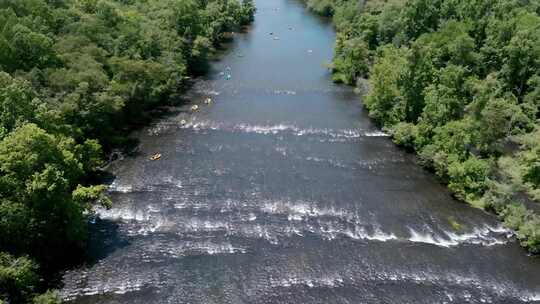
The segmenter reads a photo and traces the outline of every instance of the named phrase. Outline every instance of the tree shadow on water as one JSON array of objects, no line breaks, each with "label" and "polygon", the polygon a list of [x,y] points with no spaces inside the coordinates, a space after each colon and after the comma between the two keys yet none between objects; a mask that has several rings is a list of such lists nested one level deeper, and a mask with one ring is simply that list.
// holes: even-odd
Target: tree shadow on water
[{"label": "tree shadow on water", "polygon": [[40,270],[45,279],[41,287],[42,290],[53,289],[61,289],[64,285],[63,279],[66,271],[75,270],[81,268],[90,268],[116,251],[129,245],[130,243],[127,236],[119,232],[119,224],[113,221],[105,219],[101,219],[94,215],[88,223],[88,237],[85,248],[73,249],[66,248],[64,263],[61,265],[43,264]]},{"label": "tree shadow on water", "polygon": [[86,257],[84,263],[87,267],[90,267],[119,249],[126,247],[130,244],[128,236],[124,235],[119,232],[119,224],[113,221],[106,219],[102,219],[96,216],[89,221],[88,234],[88,238],[86,248]]}]

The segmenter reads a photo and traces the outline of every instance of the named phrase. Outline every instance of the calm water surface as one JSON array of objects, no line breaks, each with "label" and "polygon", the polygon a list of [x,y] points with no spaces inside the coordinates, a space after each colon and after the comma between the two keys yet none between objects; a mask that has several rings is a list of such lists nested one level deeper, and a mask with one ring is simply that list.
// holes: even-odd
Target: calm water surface
[{"label": "calm water surface", "polygon": [[[172,115],[135,134],[141,141],[139,156],[118,161],[111,170],[117,176],[109,189],[115,204],[111,210],[98,210],[98,217],[92,225],[90,245],[94,262],[65,274],[62,295],[73,303],[484,303],[526,303],[540,300],[540,260],[525,255],[508,231],[501,227],[494,217],[453,200],[443,186],[417,165],[412,157],[399,150],[370,121],[350,88],[332,84],[324,63],[330,61],[335,34],[329,24],[311,15],[295,0],[258,0],[256,21],[249,33],[237,35],[224,58],[214,64],[208,77],[198,82],[189,94],[193,102]],[[157,162],[147,159],[157,151],[163,155]],[[456,232],[450,225],[453,218],[463,227]],[[188,111],[192,104],[200,104],[200,110],[194,114]],[[207,97],[214,99],[210,106],[203,103]]]}]

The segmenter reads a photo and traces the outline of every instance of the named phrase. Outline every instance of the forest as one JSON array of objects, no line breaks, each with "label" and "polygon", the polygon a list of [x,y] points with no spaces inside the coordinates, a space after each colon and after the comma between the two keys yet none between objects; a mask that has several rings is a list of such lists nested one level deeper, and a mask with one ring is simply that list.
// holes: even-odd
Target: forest
[{"label": "forest", "polygon": [[356,86],[371,117],[390,133],[397,144],[418,154],[420,163],[433,172],[444,182],[458,199],[497,214],[506,226],[516,231],[520,244],[533,254],[540,253],[540,113],[540,2],[536,0],[366,0],[307,0],[307,6],[319,14],[331,17],[338,33],[335,44],[335,53],[331,67],[334,81]]},{"label": "forest", "polygon": [[88,218],[95,204],[110,206],[111,202],[104,193],[106,187],[97,183],[95,177],[103,163],[106,152],[126,142],[124,129],[140,119],[147,110],[159,105],[177,102],[190,83],[190,79],[204,72],[209,61],[230,32],[239,30],[253,20],[255,9],[252,0],[101,0],[0,0],[0,274],[0,303],[34,303],[45,304],[60,303],[49,274],[81,260],[84,253]]}]

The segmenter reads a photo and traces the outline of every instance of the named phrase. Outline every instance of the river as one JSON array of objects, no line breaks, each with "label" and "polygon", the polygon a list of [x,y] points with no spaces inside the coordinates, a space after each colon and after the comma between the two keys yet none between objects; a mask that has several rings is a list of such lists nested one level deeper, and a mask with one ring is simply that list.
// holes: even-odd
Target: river
[{"label": "river", "polygon": [[[330,24],[311,14],[297,0],[257,0],[256,22],[247,33],[237,34],[220,60],[212,63],[210,74],[198,81],[187,96],[193,101],[133,135],[140,140],[139,155],[115,162],[110,170],[116,177],[109,190],[115,206],[109,210],[100,209],[92,223],[89,250],[92,259],[87,265],[65,272],[61,295],[71,303],[332,303],[528,303],[540,300],[540,260],[526,255],[510,232],[502,227],[495,217],[454,200],[444,186],[417,164],[414,157],[395,147],[389,138],[372,123],[351,88],[334,84],[324,64],[330,62],[335,34]],[[148,159],[155,153],[161,153],[161,159],[154,161]],[[194,103],[201,107],[195,113],[189,110]],[[209,106],[203,102],[209,96],[213,100]]]}]

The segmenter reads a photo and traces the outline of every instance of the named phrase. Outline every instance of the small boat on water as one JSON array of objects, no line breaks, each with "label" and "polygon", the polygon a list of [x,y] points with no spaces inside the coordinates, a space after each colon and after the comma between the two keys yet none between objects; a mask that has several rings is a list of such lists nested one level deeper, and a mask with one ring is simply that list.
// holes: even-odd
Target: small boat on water
[{"label": "small boat on water", "polygon": [[160,159],[162,155],[159,153],[155,153],[157,154],[152,155],[149,159],[153,161],[159,160]]},{"label": "small boat on water", "polygon": [[191,107],[191,111],[196,111],[200,108],[199,107],[198,105],[194,105]]}]

